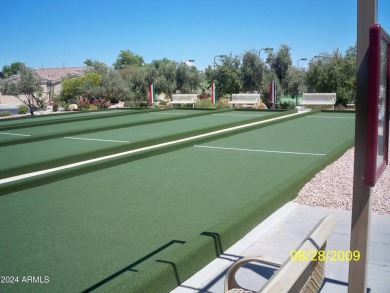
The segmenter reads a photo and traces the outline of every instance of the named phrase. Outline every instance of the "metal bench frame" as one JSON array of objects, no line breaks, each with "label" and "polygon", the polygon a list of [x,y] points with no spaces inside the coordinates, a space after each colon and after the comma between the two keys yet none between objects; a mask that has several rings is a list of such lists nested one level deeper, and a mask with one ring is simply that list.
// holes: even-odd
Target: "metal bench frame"
[{"label": "metal bench frame", "polygon": [[302,106],[307,105],[332,105],[334,110],[334,106],[336,102],[336,93],[303,93],[303,98],[302,98],[300,103]]},{"label": "metal bench frame", "polygon": [[192,104],[194,108],[194,106],[197,100],[197,94],[172,94],[172,100],[168,103],[171,105],[190,104]]},{"label": "metal bench frame", "polygon": [[[254,292],[241,287],[236,281],[235,276],[236,272],[245,264],[254,261],[269,265],[280,267],[274,274],[258,292],[264,293],[277,292],[318,292],[323,284],[325,273],[325,261],[315,261],[310,259],[293,261],[290,256],[282,265],[271,259],[260,257],[247,257],[238,261],[229,268],[225,280],[225,292],[248,292],[252,293]],[[296,251],[302,250],[311,256],[310,252],[322,250],[326,250],[326,245],[327,239],[334,228],[336,224],[336,220],[332,216],[328,215],[321,220],[308,235],[302,243],[298,247]]]},{"label": "metal bench frame", "polygon": [[233,94],[231,100],[227,103],[231,106],[240,105],[254,105],[258,104],[261,100],[261,98],[260,94],[248,94],[241,93],[237,94]]}]

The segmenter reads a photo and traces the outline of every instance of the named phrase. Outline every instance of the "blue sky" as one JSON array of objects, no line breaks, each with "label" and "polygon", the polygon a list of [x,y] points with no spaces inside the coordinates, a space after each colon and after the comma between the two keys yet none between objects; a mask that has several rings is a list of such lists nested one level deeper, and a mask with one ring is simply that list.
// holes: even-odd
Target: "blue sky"
[{"label": "blue sky", "polygon": [[[344,53],[347,48],[356,43],[356,22],[357,0],[165,0],[0,0],[1,37],[0,56],[0,68],[18,60],[33,68],[46,67],[81,66],[86,59],[92,59],[112,65],[121,50],[129,50],[143,57],[147,64],[154,59],[167,58],[178,62],[193,59],[200,70],[212,64],[216,55],[225,54],[239,55],[246,51],[272,47],[277,50],[281,44],[290,45],[294,66],[300,58],[311,58],[322,52],[331,52],[337,48]],[[378,0],[378,20],[390,33],[390,0]],[[304,66],[306,61],[300,61],[300,66]],[[263,50],[261,58],[266,58]]]}]

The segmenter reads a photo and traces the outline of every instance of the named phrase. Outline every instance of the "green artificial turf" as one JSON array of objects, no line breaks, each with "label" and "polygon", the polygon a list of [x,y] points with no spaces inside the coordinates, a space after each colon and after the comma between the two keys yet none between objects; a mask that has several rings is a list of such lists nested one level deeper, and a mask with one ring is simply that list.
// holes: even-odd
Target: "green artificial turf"
[{"label": "green artificial turf", "polygon": [[[286,112],[281,113],[275,112],[234,112],[236,111],[222,112],[217,111],[213,114],[198,116],[191,116],[184,119],[163,121],[156,123],[140,125],[108,131],[95,132],[77,136],[71,136],[74,138],[91,139],[93,140],[83,140],[67,139],[63,137],[59,138],[6,146],[1,147],[2,157],[2,163],[0,166],[0,178],[4,178],[72,163],[128,150],[190,136],[244,123],[255,121],[290,113]],[[153,117],[158,116],[165,116],[172,117],[165,111],[164,115],[154,114],[145,114]],[[96,141],[92,139],[107,140],[105,141]],[[179,110],[172,113],[182,113]],[[192,111],[186,111],[187,114]]]},{"label": "green artificial turf", "polygon": [[[317,113],[311,115],[212,139],[186,144],[174,150],[158,153],[147,153],[115,160],[113,164],[94,164],[90,166],[19,182],[20,190],[0,196],[0,233],[5,236],[0,238],[0,264],[0,275],[19,275],[49,276],[50,282],[46,284],[34,285],[22,283],[4,286],[6,292],[76,292],[95,289],[110,292],[168,292],[226,249],[277,208],[293,198],[304,183],[319,170],[342,154],[353,143],[354,131],[354,114]],[[217,147],[298,152],[325,153],[326,156],[301,155],[201,148],[193,144]],[[7,190],[7,185],[0,186],[0,192]],[[215,246],[219,241],[223,247]]]},{"label": "green artificial turf", "polygon": [[93,119],[106,118],[112,116],[118,116],[137,113],[148,112],[152,109],[147,109],[140,111],[133,110],[129,109],[107,109],[105,110],[84,111],[74,112],[68,112],[58,113],[47,115],[42,115],[26,116],[15,118],[4,119],[0,120],[0,130],[12,129],[17,128],[31,127],[39,125],[46,125],[52,123],[64,123],[72,121],[77,121]]},{"label": "green artificial turf", "polygon": [[[61,121],[51,121],[44,124],[35,125],[30,127],[14,128],[10,126],[0,131],[0,147],[4,146],[44,140],[59,137],[89,133],[93,132],[123,128],[151,123],[156,123],[164,121],[176,120],[205,115],[208,115],[213,112],[209,110],[198,110],[188,111],[172,110],[160,111],[152,110],[154,111],[131,112],[123,114],[88,117],[81,119]],[[30,135],[28,137],[8,135],[6,133],[26,135]]]}]

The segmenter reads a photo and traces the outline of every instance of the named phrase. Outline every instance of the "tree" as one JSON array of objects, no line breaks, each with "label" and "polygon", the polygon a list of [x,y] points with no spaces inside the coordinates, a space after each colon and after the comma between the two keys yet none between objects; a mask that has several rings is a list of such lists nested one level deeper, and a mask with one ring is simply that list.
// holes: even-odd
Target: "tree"
[{"label": "tree", "polygon": [[276,74],[271,68],[265,67],[261,85],[261,89],[260,91],[261,97],[263,102],[268,105],[270,100],[270,89],[271,81],[275,81],[276,87],[276,94],[277,98],[282,96],[282,92],[283,92],[278,78]]},{"label": "tree", "polygon": [[32,115],[34,115],[34,111],[38,110],[44,106],[45,99],[41,97],[42,93],[42,89],[41,85],[42,81],[36,71],[32,69],[25,66],[20,67],[19,76],[12,77],[2,81],[1,88],[2,94],[11,95],[15,97],[29,107],[30,113]]},{"label": "tree", "polygon": [[155,78],[153,82],[155,86],[156,91],[160,93],[163,92],[169,97],[174,93],[177,88],[176,77],[176,73],[177,63],[174,61],[165,58],[161,60],[154,60],[151,65],[150,74],[153,74]]},{"label": "tree", "polygon": [[306,73],[304,69],[298,68],[291,66],[288,70],[285,78],[283,81],[285,91],[289,94],[294,98],[304,91],[304,86]]},{"label": "tree", "polygon": [[73,99],[78,99],[82,97],[88,98],[90,102],[97,99],[103,99],[107,101],[114,102],[122,101],[127,99],[129,94],[129,89],[120,72],[109,67],[104,63],[88,59],[84,63],[90,67],[84,76],[69,76],[63,79],[61,84],[62,86],[62,97],[65,102],[68,102]]},{"label": "tree", "polygon": [[292,64],[292,61],[290,53],[290,48],[288,45],[282,44],[279,48],[278,52],[275,54],[269,54],[267,61],[276,74],[283,88],[283,90],[287,91],[286,86],[283,81],[286,77],[288,73],[288,71]]},{"label": "tree", "polygon": [[221,57],[221,64],[218,64],[214,71],[210,66],[205,70],[206,78],[209,83],[213,82],[217,82],[218,94],[219,96],[230,95],[235,93],[239,93],[241,89],[240,72],[240,58],[237,56],[233,57],[232,55]]},{"label": "tree", "polygon": [[121,70],[121,74],[128,89],[128,94],[125,100],[127,101],[131,101],[137,104],[147,101],[148,93],[148,87],[149,85],[147,79],[148,69],[145,67],[129,66]]},{"label": "tree", "polygon": [[18,73],[22,68],[26,66],[24,63],[20,62],[14,62],[10,65],[4,65],[2,69],[2,73],[3,73],[5,78],[10,77],[14,75],[18,74]]},{"label": "tree", "polygon": [[265,68],[264,64],[260,59],[257,51],[249,51],[245,52],[242,59],[241,72],[242,90],[245,92],[253,92],[255,91],[260,92],[264,69]]},{"label": "tree", "polygon": [[91,67],[87,72],[93,73],[97,73],[102,77],[101,84],[102,89],[104,97],[108,99],[112,102],[117,102],[122,100],[126,100],[129,93],[129,89],[120,72],[109,67],[104,63],[87,59],[84,63]]},{"label": "tree", "polygon": [[92,72],[85,75],[81,76],[74,77],[70,76],[61,81],[62,89],[62,95],[66,101],[83,97],[85,97],[91,100],[99,98],[103,96],[104,92],[101,86],[102,76],[97,73]]},{"label": "tree", "polygon": [[309,68],[306,77],[306,81],[309,92],[335,92],[337,95],[337,103],[345,104],[353,101],[356,91],[356,44],[355,47],[348,48],[344,56],[337,48],[332,54],[324,52],[320,55],[309,62]]},{"label": "tree", "polygon": [[122,69],[126,66],[142,66],[144,65],[144,61],[143,57],[133,53],[132,51],[128,50],[121,50],[116,61],[113,65],[116,70],[118,70]]},{"label": "tree", "polygon": [[194,93],[198,93],[202,79],[202,77],[200,73],[195,66],[189,66],[183,62],[177,66],[176,71],[176,80],[177,90],[181,92],[182,93],[187,93],[191,94]]},{"label": "tree", "polygon": [[85,65],[88,66],[93,66],[94,61],[91,59],[86,59],[84,62]]}]

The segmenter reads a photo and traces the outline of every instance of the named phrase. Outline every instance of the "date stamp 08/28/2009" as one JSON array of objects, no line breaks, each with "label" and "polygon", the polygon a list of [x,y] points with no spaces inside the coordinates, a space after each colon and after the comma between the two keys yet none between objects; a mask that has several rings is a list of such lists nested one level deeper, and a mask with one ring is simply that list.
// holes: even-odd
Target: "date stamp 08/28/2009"
[{"label": "date stamp 08/28/2009", "polygon": [[303,250],[292,250],[290,253],[290,257],[292,261],[339,261],[337,262],[346,261],[360,261],[360,252],[357,250],[352,251],[350,250],[311,250],[307,251]]},{"label": "date stamp 08/28/2009", "polygon": [[51,281],[50,280],[49,276],[30,276],[28,275],[24,276],[20,276],[14,275],[16,276],[8,275],[0,275],[0,286],[6,284],[47,284]]}]

